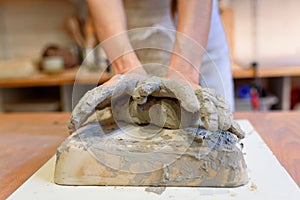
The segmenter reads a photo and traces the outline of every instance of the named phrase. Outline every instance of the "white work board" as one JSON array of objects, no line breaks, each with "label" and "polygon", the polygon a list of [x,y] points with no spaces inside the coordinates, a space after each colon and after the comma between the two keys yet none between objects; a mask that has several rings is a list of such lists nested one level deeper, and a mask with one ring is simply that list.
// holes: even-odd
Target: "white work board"
[{"label": "white work board", "polygon": [[281,165],[250,123],[246,120],[239,120],[238,122],[247,133],[246,137],[243,141],[244,145],[243,151],[245,155],[245,159],[248,169],[250,179],[248,184],[235,188],[219,188],[197,187],[173,187],[159,188],[164,191],[160,194],[153,192],[145,191],[153,188],[144,187],[118,186],[64,186],[56,185],[53,181],[55,162],[55,155],[7,199],[40,199],[44,200],[61,199],[70,199],[74,200],[79,199],[123,199],[137,200],[164,199],[182,199],[187,200],[191,199],[212,200],[263,200],[267,199],[278,200],[300,200],[300,189],[284,168]]}]

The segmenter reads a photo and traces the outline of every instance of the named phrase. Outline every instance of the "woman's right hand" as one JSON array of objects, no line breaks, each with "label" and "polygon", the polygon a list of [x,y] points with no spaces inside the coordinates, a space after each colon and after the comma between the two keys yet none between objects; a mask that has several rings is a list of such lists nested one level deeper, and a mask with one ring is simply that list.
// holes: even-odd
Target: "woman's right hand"
[{"label": "woman's right hand", "polygon": [[[142,65],[134,51],[132,51],[130,52],[120,56],[114,60],[113,60],[111,64],[113,72],[116,74],[135,73],[144,73],[142,74],[146,75],[146,73],[143,69],[142,71]],[[141,69],[139,69],[140,67]]]},{"label": "woman's right hand", "polygon": [[117,81],[121,74],[132,74],[147,75],[146,71],[143,69],[142,65],[134,52],[130,52],[130,53],[123,55],[118,58],[112,62],[111,66],[112,66],[113,71],[115,74],[112,78],[103,84],[104,87],[111,87],[115,85],[116,85]]}]

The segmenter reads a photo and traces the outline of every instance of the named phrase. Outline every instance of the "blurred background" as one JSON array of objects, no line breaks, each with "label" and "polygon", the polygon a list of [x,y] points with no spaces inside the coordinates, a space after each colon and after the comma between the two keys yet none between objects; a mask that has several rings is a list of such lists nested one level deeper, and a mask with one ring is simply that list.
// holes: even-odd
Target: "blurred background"
[{"label": "blurred background", "polygon": [[[104,75],[99,79],[97,72],[105,68],[108,63],[104,51],[100,49],[93,53],[89,54],[98,42],[96,38],[93,23],[84,0],[0,0],[0,112],[35,112],[58,111],[72,111],[72,89],[78,69],[88,54],[88,60],[85,60],[82,74],[77,81],[80,92],[73,102],[75,103],[85,91],[109,79],[111,73],[108,69]],[[296,110],[300,109],[300,27],[299,15],[300,1],[294,0],[287,0],[283,2],[279,0],[219,0],[220,11],[230,47],[230,54],[232,62],[232,71],[234,79],[235,101],[235,111]]]}]

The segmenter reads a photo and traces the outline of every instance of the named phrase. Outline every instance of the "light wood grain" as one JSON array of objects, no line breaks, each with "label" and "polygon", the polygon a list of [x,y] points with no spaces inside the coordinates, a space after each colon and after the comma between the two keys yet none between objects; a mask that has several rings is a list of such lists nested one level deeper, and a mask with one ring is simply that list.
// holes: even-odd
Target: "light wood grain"
[{"label": "light wood grain", "polygon": [[57,146],[68,136],[68,132],[66,126],[69,116],[69,114],[48,113],[42,114],[0,114],[0,161],[0,199],[4,199],[15,190],[33,174],[37,170],[51,157],[55,154]]},{"label": "light wood grain", "polygon": [[235,118],[240,119],[248,119],[272,151],[282,165],[288,172],[298,185],[300,188],[300,130],[300,112],[260,112],[255,112],[253,113],[235,113]]},{"label": "light wood grain", "polygon": [[[23,183],[55,153],[58,146],[68,135],[67,128],[67,124],[70,113],[26,113],[24,114],[0,114],[0,180],[0,199],[4,199],[19,187]],[[260,113],[235,113],[236,119],[248,119],[259,133],[281,163],[300,187],[300,155],[299,151],[300,147],[300,125],[299,121],[300,117],[300,112],[274,112]]]},{"label": "light wood grain", "polygon": [[85,84],[89,84],[102,83],[108,80],[111,76],[111,74],[104,72],[101,77],[95,75],[99,74],[97,73],[87,73],[79,78],[79,80],[77,76],[78,68],[76,68],[72,69],[66,70],[61,73],[51,75],[43,73],[38,73],[32,76],[25,78],[4,79],[0,80],[0,87],[24,87],[45,86],[54,86],[68,84],[73,84],[75,81],[79,83]]},{"label": "light wood grain", "polygon": [[[102,83],[110,79],[112,75],[108,73],[105,73],[100,77],[96,75],[97,74],[92,72],[83,76],[77,80],[76,77],[78,71],[78,67],[74,69],[70,69],[58,74],[52,75],[47,74],[43,73],[38,73],[32,76],[24,78],[0,79],[0,87],[23,87],[46,86],[52,86],[68,84],[72,84],[76,81],[82,84],[93,84],[97,82]],[[287,67],[269,68],[262,68],[258,69],[258,74],[257,72],[258,77],[273,77],[296,76],[300,76],[300,66],[285,66]],[[243,67],[233,63],[232,67],[233,79],[254,78],[254,73],[252,69]]]},{"label": "light wood grain", "polygon": [[[300,76],[300,66],[292,66],[272,67],[267,67],[261,66],[258,68],[257,75],[257,76],[262,78],[273,77],[296,76]],[[241,66],[237,64],[233,63],[232,66],[232,70],[233,78],[235,79],[252,78],[254,77],[254,73],[253,69]]]}]

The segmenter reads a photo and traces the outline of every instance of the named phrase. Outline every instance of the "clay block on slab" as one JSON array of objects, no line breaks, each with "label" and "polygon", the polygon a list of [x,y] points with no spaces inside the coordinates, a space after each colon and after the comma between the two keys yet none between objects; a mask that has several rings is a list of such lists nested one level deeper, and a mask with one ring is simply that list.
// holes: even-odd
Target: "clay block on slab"
[{"label": "clay block on slab", "polygon": [[172,130],[150,126],[140,127],[142,126],[125,125],[118,129],[104,133],[100,131],[100,127],[98,123],[90,123],[74,132],[69,138],[64,141],[58,149],[54,180],[56,184],[67,185],[103,185],[152,186],[199,186],[222,187],[233,187],[242,185],[248,182],[246,165],[236,135],[229,132],[223,131],[212,132],[199,128],[192,128]]}]

